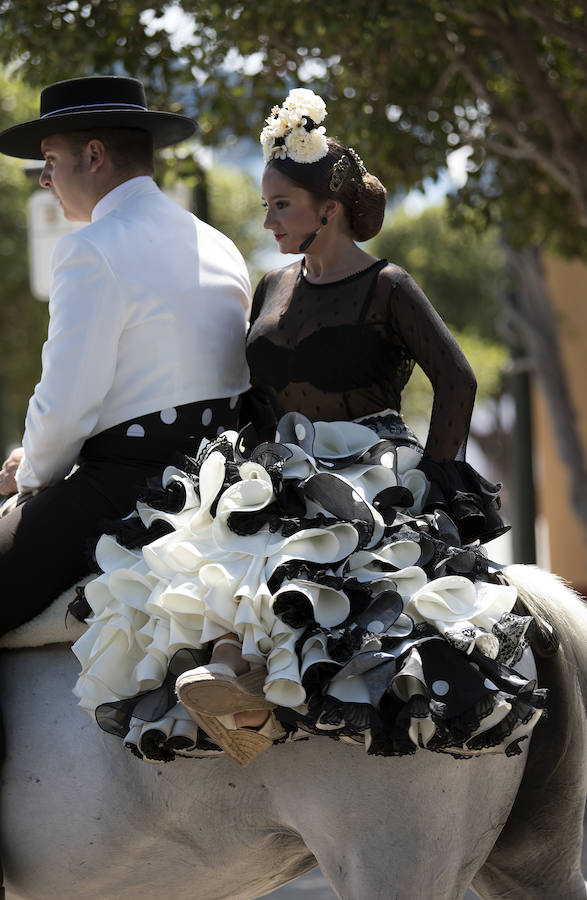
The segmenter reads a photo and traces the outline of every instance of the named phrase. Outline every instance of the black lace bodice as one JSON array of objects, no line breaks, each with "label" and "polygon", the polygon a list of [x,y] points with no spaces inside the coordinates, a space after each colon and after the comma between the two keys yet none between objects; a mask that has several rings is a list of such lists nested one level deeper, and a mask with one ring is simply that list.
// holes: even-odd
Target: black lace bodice
[{"label": "black lace bodice", "polygon": [[295,409],[313,420],[357,419],[389,408],[401,411],[401,393],[417,362],[429,378],[434,390],[434,400],[425,454],[435,460],[453,459],[466,442],[476,389],[475,376],[453,336],[414,280],[401,268],[382,259],[361,272],[333,283],[313,284],[303,276],[301,262],[268,273],[261,280],[255,292],[247,352],[253,386],[268,389],[277,417]]}]

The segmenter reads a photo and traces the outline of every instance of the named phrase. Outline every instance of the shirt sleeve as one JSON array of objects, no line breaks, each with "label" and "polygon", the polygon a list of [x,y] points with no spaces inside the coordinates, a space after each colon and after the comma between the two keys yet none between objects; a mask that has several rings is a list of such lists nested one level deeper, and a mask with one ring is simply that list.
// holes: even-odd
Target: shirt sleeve
[{"label": "shirt sleeve", "polygon": [[404,345],[410,355],[426,374],[433,387],[434,399],[425,451],[425,455],[436,461],[453,460],[466,444],[476,391],[476,378],[461,348],[431,303],[412,277],[404,273],[391,294],[389,311],[392,329]]},{"label": "shirt sleeve", "polygon": [[35,490],[55,483],[67,475],[77,458],[84,442],[95,427],[104,398],[112,385],[116,368],[119,338],[124,326],[124,308],[117,281],[107,261],[97,248],[80,232],[62,238],[55,247],[52,263],[52,277],[48,336],[42,351],[42,375],[29,402],[23,439],[24,457],[15,476],[20,491]]}]

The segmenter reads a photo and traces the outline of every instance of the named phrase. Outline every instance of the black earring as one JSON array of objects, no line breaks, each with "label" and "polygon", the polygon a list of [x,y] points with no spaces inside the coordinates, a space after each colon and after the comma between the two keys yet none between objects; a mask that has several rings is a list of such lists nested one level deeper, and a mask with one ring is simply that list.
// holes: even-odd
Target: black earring
[{"label": "black earring", "polygon": [[306,251],[309,247],[317,235],[321,231],[321,227],[328,224],[328,220],[326,216],[322,216],[321,221],[321,226],[317,229],[310,235],[299,245],[298,252],[302,253]]}]

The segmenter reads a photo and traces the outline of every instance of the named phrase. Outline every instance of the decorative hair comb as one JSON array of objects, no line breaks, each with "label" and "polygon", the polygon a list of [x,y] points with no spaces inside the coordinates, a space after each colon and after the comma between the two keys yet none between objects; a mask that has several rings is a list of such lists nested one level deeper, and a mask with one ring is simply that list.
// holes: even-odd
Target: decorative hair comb
[{"label": "decorative hair comb", "polygon": [[334,192],[338,192],[342,186],[346,177],[351,169],[352,165],[349,157],[345,155],[340,158],[334,165],[332,169],[329,185],[330,190]]},{"label": "decorative hair comb", "polygon": [[361,175],[366,175],[367,170],[362,160],[355,150],[351,147],[348,148],[348,153],[352,156],[356,163],[359,169]]},{"label": "decorative hair comb", "polygon": [[338,192],[352,168],[352,164],[349,155],[354,160],[362,177],[367,172],[366,167],[361,159],[353,148],[348,148],[348,154],[341,157],[334,165],[331,171],[331,176],[329,184],[330,191]]}]

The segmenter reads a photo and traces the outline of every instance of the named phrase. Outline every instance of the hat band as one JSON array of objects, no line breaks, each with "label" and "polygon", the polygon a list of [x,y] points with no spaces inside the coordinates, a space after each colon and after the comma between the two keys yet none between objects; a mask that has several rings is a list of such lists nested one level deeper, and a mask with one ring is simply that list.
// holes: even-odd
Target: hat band
[{"label": "hat band", "polygon": [[40,118],[43,119],[56,115],[82,110],[99,109],[104,111],[108,111],[112,109],[122,109],[147,111],[147,107],[137,104],[121,103],[113,102],[109,103],[85,104],[56,109],[42,115]]}]

